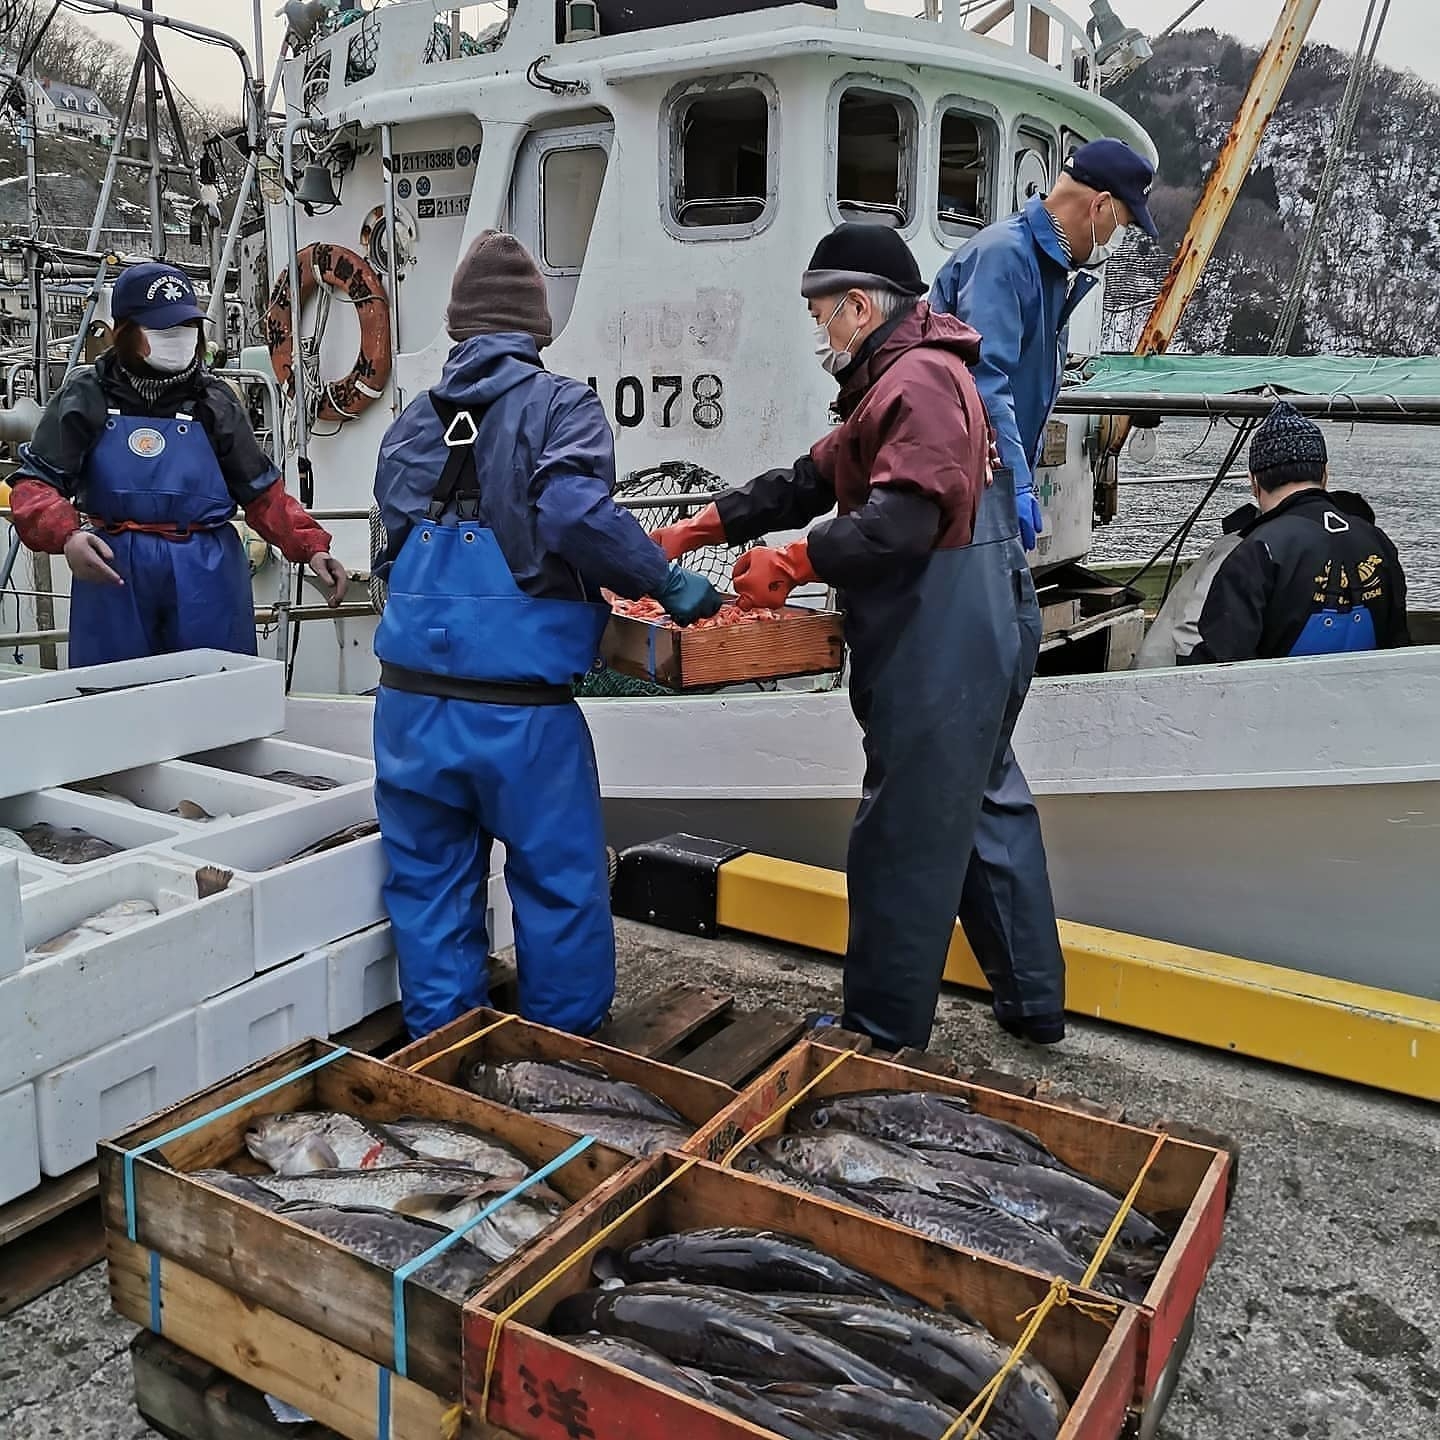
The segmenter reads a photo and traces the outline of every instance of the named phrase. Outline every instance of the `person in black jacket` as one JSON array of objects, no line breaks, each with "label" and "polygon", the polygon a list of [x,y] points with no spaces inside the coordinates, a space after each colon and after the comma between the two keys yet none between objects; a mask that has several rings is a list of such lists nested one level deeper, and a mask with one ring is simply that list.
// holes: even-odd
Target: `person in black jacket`
[{"label": "person in black jacket", "polygon": [[1405,578],[1395,545],[1373,522],[1373,513],[1359,496],[1327,493],[1328,459],[1324,438],[1318,426],[1281,401],[1257,430],[1250,450],[1250,474],[1260,514],[1242,529],[1242,538],[1215,575],[1199,619],[1200,642],[1178,662],[1191,664],[1362,652],[1409,645]]}]

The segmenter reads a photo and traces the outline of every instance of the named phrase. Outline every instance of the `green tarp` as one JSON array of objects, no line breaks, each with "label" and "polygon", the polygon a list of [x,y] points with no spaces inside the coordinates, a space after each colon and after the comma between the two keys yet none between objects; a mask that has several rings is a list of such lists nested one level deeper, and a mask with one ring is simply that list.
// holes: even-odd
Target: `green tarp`
[{"label": "green tarp", "polygon": [[1411,398],[1440,396],[1440,358],[1288,357],[1187,355],[1146,356],[1106,355],[1087,361],[1082,372],[1083,384],[1067,387],[1067,397],[1091,391],[1101,394],[1215,395],[1264,390],[1267,386],[1279,391],[1311,395]]}]

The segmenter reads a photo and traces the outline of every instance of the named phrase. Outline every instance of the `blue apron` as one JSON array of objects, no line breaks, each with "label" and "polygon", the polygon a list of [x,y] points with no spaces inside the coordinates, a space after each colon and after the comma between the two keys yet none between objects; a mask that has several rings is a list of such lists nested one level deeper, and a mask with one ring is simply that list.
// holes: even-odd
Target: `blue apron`
[{"label": "blue apron", "polygon": [[245,654],[257,653],[249,565],[239,538],[229,521],[236,509],[204,426],[186,413],[167,419],[123,415],[112,409],[80,475],[79,508],[115,553],[111,565],[125,585],[74,580],[71,592],[69,659],[73,667],[199,648],[213,648]]},{"label": "blue apron", "polygon": [[573,697],[572,682],[593,666],[610,612],[604,604],[527,596],[517,584],[485,520],[476,457],[486,453],[482,420],[431,396],[446,428],[447,461],[424,519],[410,531],[390,572],[387,601],[374,646],[382,667],[375,712],[376,799],[388,869],[384,892],[397,950],[405,1023],[415,1037],[432,1031],[488,999],[487,881],[494,840],[506,846],[505,877],[514,912],[520,1009],[526,1019],[585,1035],[603,1023],[613,998],[615,960],[598,773],[587,725]]}]

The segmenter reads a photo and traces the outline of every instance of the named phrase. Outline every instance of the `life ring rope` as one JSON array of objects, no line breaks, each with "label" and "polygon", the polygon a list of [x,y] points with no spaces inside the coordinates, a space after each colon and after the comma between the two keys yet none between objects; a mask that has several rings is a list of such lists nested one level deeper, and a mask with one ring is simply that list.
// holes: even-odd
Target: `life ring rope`
[{"label": "life ring rope", "polygon": [[[332,297],[354,305],[360,330],[360,349],[350,371],[340,379],[321,383],[315,419],[342,424],[357,417],[385,392],[392,368],[389,303],[378,275],[368,261],[352,250],[323,241],[303,247],[298,257],[301,309],[323,282]],[[267,343],[277,381],[293,396],[295,338],[292,332],[291,280],[288,268],[277,277],[266,315]]]}]

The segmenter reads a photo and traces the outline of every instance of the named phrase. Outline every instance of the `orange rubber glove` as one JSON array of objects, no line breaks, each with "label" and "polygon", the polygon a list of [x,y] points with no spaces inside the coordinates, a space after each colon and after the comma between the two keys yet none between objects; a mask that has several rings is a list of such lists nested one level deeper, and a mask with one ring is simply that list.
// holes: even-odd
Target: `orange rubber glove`
[{"label": "orange rubber glove", "polygon": [[742,554],[736,562],[733,572],[734,586],[741,609],[750,609],[783,606],[796,586],[818,580],[810,561],[807,541],[801,540],[781,548],[757,547]]},{"label": "orange rubber glove", "polygon": [[659,528],[651,533],[651,539],[660,546],[669,560],[674,561],[697,549],[726,543],[724,527],[716,505],[712,503],[694,515],[673,525]]}]

